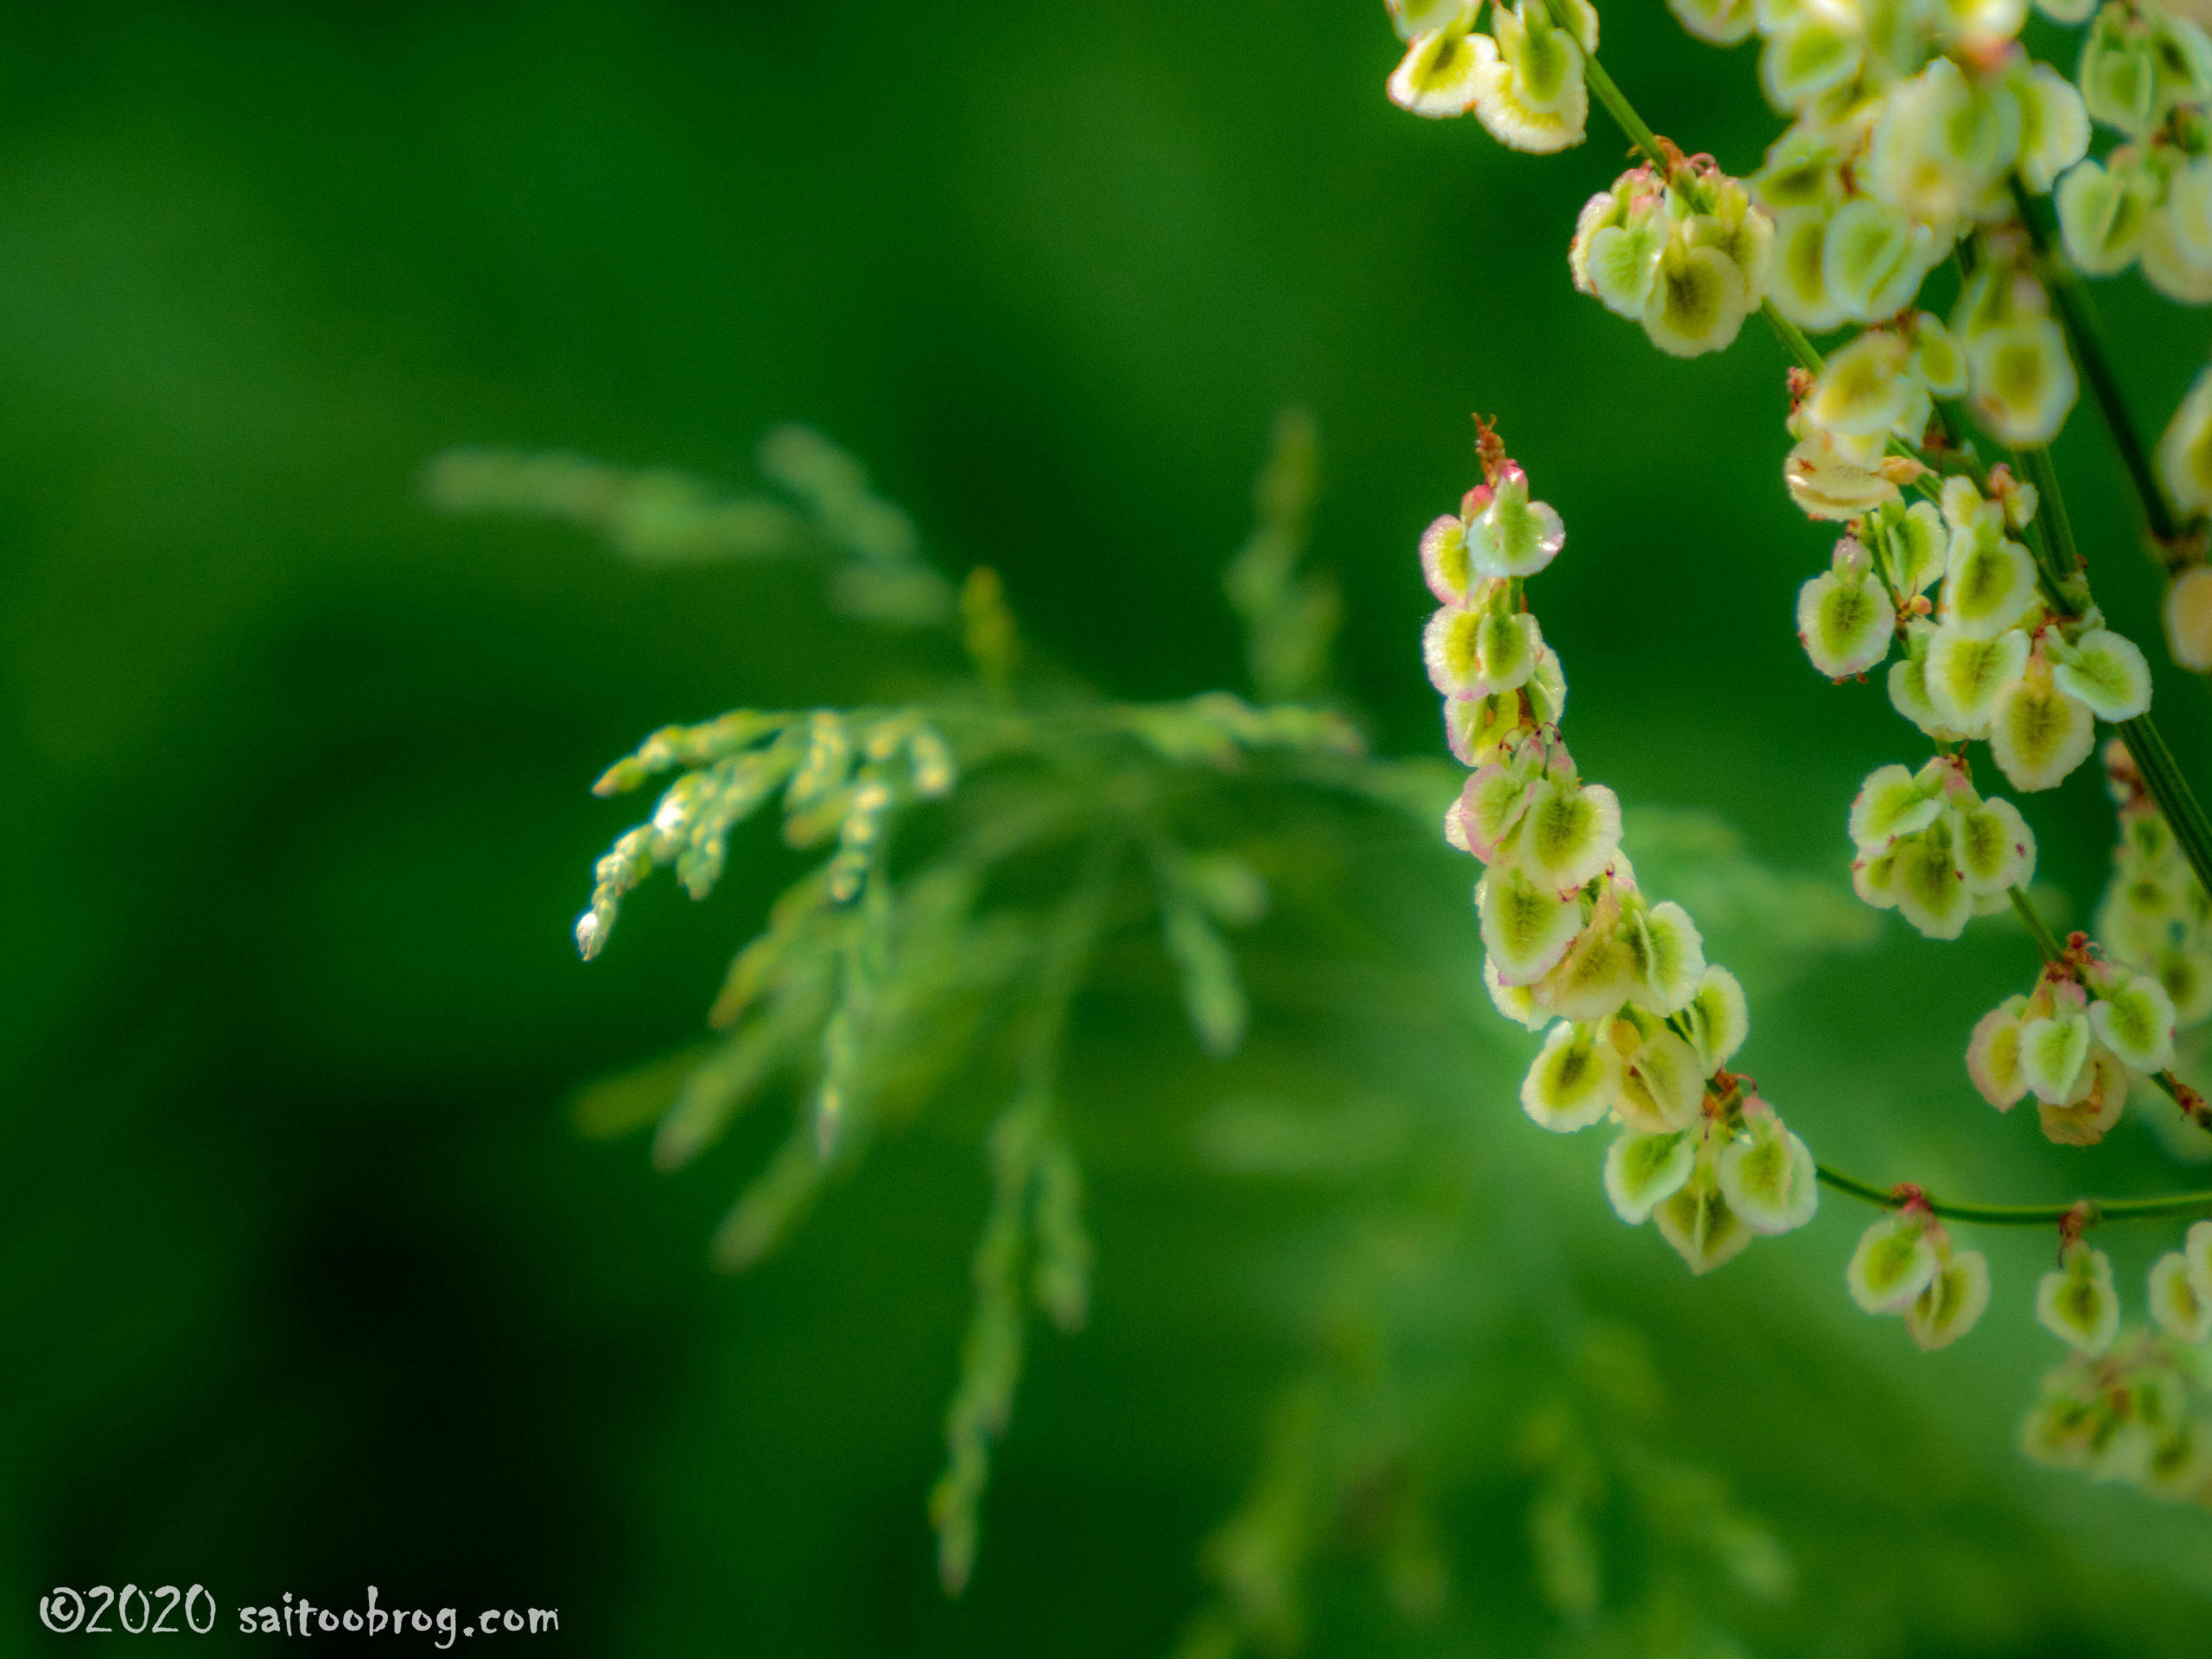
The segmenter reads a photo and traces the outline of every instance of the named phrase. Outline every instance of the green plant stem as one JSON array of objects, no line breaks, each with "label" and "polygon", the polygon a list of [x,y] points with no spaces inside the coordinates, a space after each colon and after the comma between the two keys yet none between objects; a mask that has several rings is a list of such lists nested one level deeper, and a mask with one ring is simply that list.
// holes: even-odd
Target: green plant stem
[{"label": "green plant stem", "polygon": [[2034,906],[2029,895],[2023,888],[2015,886],[2009,889],[2009,896],[2014,909],[2026,926],[2044,960],[2050,963],[2063,959],[2063,950],[2056,938]]},{"label": "green plant stem", "polygon": [[1815,1166],[1821,1183],[1883,1208],[1899,1209],[1916,1193],[1938,1217],[1968,1223],[1999,1226],[2054,1226],[2086,1209],[2092,1221],[2143,1220],[2212,1213],[2212,1191],[2145,1198],[2086,1199],[2075,1204],[2033,1205],[1984,1205],[1939,1199],[1917,1190],[1885,1190],[1821,1164]]},{"label": "green plant stem", "polygon": [[[2071,270],[2051,255],[2023,194],[2020,209],[2037,249],[2051,269],[2062,317],[2155,534],[2162,541],[2173,539],[2177,529],[2095,334],[2086,294]],[[2212,830],[2162,736],[2146,715],[2120,724],[2120,730],[2152,796],[2164,813],[2200,881],[2212,893]],[[2040,574],[2054,604],[2069,616],[2082,613],[2065,595],[2069,587],[2078,587],[2083,565],[2049,451],[2040,448],[2018,451],[2018,469],[2036,486],[2044,533],[2031,538]],[[1672,172],[1672,161],[1656,136],[1592,54],[1585,54],[1586,78],[1590,89],[1630,141],[1662,175]],[[2077,1205],[2014,1206],[1963,1204],[1928,1199],[1932,1212],[1948,1218],[1993,1225],[2050,1225],[2076,1213]],[[2085,1202],[2097,1218],[2113,1220],[2212,1213],[2212,1192],[2159,1198]],[[1808,337],[1767,300],[1761,313],[1790,355],[1808,372],[1819,374],[1825,361]],[[2015,887],[2010,899],[2047,963],[2063,959],[2063,949],[2024,891]],[[1904,1198],[1821,1165],[1818,1177],[1832,1186],[1885,1207],[1897,1207]],[[1987,474],[1963,442],[1948,410],[1939,410],[1944,432],[1980,485]],[[1917,448],[1897,442],[1895,451],[1929,464]],[[2169,1077],[2153,1079],[2173,1096]]]},{"label": "green plant stem", "polygon": [[2047,228],[2032,208],[2031,200],[2015,175],[2011,183],[2016,203],[2056,303],[2060,321],[2139,502],[2152,537],[2163,545],[2180,538],[2181,527],[2158,479],[2101,340],[2093,304],[2085,283],[2062,251],[2052,246]]}]

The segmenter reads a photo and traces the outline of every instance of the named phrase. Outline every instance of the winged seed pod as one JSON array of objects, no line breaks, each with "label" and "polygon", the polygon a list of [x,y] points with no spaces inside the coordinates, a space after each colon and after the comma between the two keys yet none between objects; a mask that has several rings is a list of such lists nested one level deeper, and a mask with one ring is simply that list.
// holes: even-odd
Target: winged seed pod
[{"label": "winged seed pod", "polygon": [[1649,166],[1632,168],[1584,205],[1570,245],[1568,263],[1577,287],[1622,317],[1640,323],[1653,343],[1673,356],[1694,356],[1726,348],[1766,297],[1774,226],[1741,183],[1719,173],[1706,157],[1684,162],[1665,181]]},{"label": "winged seed pod", "polygon": [[2155,1262],[2149,1274],[2148,1301],[2152,1318],[2178,1341],[2191,1344],[2202,1343],[2212,1333],[2212,1302],[2199,1295],[2192,1281],[2188,1259],[2182,1252],[2167,1252]]},{"label": "winged seed pod", "polygon": [[2119,1331],[2120,1309],[2108,1256],[2076,1239],[2065,1247],[2059,1268],[2045,1274],[2038,1283],[2036,1313],[2039,1323],[2069,1344],[2087,1354],[2098,1355],[2110,1348]]},{"label": "winged seed pod", "polygon": [[[2196,513],[2212,510],[2212,367],[2200,372],[2166,428],[2157,451],[2159,474],[2177,507],[2184,512]],[[2193,626],[2187,631],[2192,643],[2201,635],[2212,634],[2212,629]],[[2185,620],[2194,621],[2198,610],[2207,608],[2201,599],[2191,605]],[[2169,632],[2177,632],[2172,626],[2173,607],[2169,598]],[[2212,661],[2212,651],[2198,654]]]}]

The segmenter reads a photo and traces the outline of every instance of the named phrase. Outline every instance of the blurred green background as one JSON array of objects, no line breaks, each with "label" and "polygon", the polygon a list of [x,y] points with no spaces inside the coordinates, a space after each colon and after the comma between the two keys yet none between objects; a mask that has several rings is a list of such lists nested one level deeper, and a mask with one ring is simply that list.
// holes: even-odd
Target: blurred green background
[{"label": "blurred green background", "polygon": [[[1179,1031],[1166,974],[1086,1005],[1078,1115],[1101,1258],[1090,1330],[1039,1337],[989,1497],[978,1580],[957,1604],[938,1592],[925,1519],[986,1188],[972,1124],[924,1125],[881,1146],[780,1255],[742,1280],[708,1273],[705,1239],[775,1132],[764,1122],[678,1179],[652,1174],[639,1143],[582,1140],[562,1109],[577,1084],[691,1039],[727,957],[791,867],[763,842],[704,907],[649,891],[603,963],[581,966],[568,937],[595,856],[629,819],[585,786],[652,727],[734,707],[860,701],[901,673],[898,645],[830,614],[798,573],[630,569],[572,531],[431,515],[416,493],[423,460],[455,442],[556,447],[741,480],[765,428],[803,419],[863,456],[948,570],[993,564],[1041,647],[1119,696],[1172,696],[1237,682],[1241,646],[1217,585],[1276,407],[1310,406],[1325,444],[1315,556],[1347,590],[1343,681],[1388,753],[1439,752],[1413,540],[1472,480],[1468,411],[1493,412],[1571,536],[1536,599],[1572,678],[1576,756],[1630,802],[1714,810],[1766,861],[1841,879],[1844,805],[1868,768],[1915,753],[1876,686],[1828,688],[1791,638],[1793,594],[1827,551],[1779,490],[1781,354],[1754,327],[1725,357],[1676,363],[1568,288],[1563,256],[1576,205],[1618,166],[1611,134],[1556,159],[1505,156],[1471,124],[1416,122],[1381,96],[1395,46],[1379,6],[380,4],[19,7],[0,23],[0,832],[10,967],[0,1005],[0,1650],[38,1649],[36,1595],[52,1584],[206,1582],[226,1608],[281,1596],[559,1606],[567,1648],[601,1652],[1162,1654],[1204,1597],[1199,1544],[1244,1489],[1276,1389],[1313,1337],[1287,1281],[1354,1203],[1344,1183],[1227,1179],[1192,1139],[1206,1109],[1328,1043],[1344,1076],[1388,1045],[1499,1206],[1463,1272],[1471,1292],[1559,1262],[1593,1313],[1641,1326],[1676,1404],[1665,1434],[1766,1517],[1798,1567],[1796,1599],[1738,1621],[1761,1654],[2201,1654],[2212,1647],[2212,1524],[2018,1463],[2013,1424],[2056,1350],[2026,1312],[2047,1238],[1990,1240],[1998,1300],[1972,1341],[1929,1358],[1845,1301],[1840,1268],[1862,1217],[1832,1198],[1820,1223],[1694,1285],[1654,1232],[1618,1227],[1595,1183],[1600,1146],[1537,1135],[1512,1100],[1526,1046],[1481,1006],[1467,866],[1408,834],[1376,850],[1400,925],[1452,979],[1384,1033],[1261,1015],[1246,1056],[1214,1066]],[[2186,1180],[2137,1125],[2094,1154],[2061,1153],[1972,1097],[1956,1060],[1970,1019],[2024,977],[2021,940],[1993,925],[1950,949],[1899,935],[1776,984],[1745,1060],[1821,1154],[1865,1174],[2027,1199]],[[1408,1626],[1324,1560],[1317,1651],[1542,1652],[1555,1627],[1533,1586],[1511,1414],[1473,1421],[1452,1490],[1450,1606]],[[1745,170],[1772,131],[1745,55],[1696,48],[1653,5],[1610,9],[1606,58],[1656,125]],[[2087,412],[2060,448],[2109,609],[2147,641],[2154,585]],[[2131,277],[2101,289],[2131,392],[2160,420],[2204,355],[2203,321],[2157,308]],[[2050,881],[2086,919],[2104,872],[2110,813],[2088,783],[2029,804]],[[2161,718],[2183,757],[2212,754],[2202,690],[2163,670]],[[2111,1242],[2130,1285],[2166,1236]],[[1453,1351],[1512,1376],[1508,1341]]]}]

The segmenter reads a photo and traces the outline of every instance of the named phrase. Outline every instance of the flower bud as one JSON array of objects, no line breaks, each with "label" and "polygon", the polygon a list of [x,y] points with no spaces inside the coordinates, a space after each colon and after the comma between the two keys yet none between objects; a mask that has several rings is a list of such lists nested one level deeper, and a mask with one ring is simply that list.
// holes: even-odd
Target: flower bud
[{"label": "flower bud", "polygon": [[2094,1355],[2105,1351],[2118,1333],[2120,1310],[2107,1255],[2077,1240],[2066,1246],[2061,1268],[2045,1274],[2038,1284],[2036,1316],[2044,1327],[2079,1351]]}]

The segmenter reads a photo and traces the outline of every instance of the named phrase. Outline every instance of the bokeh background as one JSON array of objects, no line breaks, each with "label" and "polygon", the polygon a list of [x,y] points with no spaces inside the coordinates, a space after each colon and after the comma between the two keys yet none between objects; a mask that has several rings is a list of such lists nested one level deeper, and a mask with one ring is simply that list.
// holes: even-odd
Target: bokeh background
[{"label": "bokeh background", "polygon": [[[1610,132],[1562,158],[1508,156],[1471,124],[1416,122],[1381,97],[1395,44],[1378,6],[714,6],[642,0],[268,7],[241,3],[16,8],[0,28],[0,842],[8,961],[0,1018],[0,1650],[41,1649],[35,1598],[52,1584],[206,1582],[226,1609],[281,1596],[558,1606],[569,1649],[664,1654],[1163,1654],[1206,1596],[1200,1543],[1236,1501],[1313,1326],[1282,1281],[1353,1202],[1343,1180],[1230,1179],[1204,1156],[1205,1113],[1294,1050],[1263,1003],[1246,1056],[1217,1066],[1178,1030],[1166,975],[1087,1005],[1080,1110],[1100,1260],[1090,1329],[1037,1338],[966,1598],[940,1595],[925,1516],[987,1186],[971,1120],[927,1121],[880,1147],[781,1254],[741,1280],[709,1273],[705,1240],[777,1131],[764,1122],[678,1179],[652,1174],[639,1141],[582,1139],[563,1107],[581,1083],[691,1039],[725,961],[789,869],[766,842],[703,907],[655,890],[588,969],[569,940],[593,859],[629,819],[585,786],[652,727],[734,707],[864,700],[899,648],[828,611],[804,577],[734,568],[646,573],[562,528],[437,517],[417,493],[425,458],[456,442],[560,447],[742,481],[766,428],[802,419],[861,454],[948,571],[994,565],[1037,645],[1118,696],[1171,696],[1238,683],[1241,646],[1218,585],[1277,407],[1313,409],[1325,447],[1314,556],[1346,590],[1341,683],[1386,753],[1437,751],[1413,539],[1472,480],[1468,411],[1491,411],[1572,530],[1539,602],[1573,679],[1577,758],[1631,802],[1717,812],[1763,861],[1841,882],[1844,804],[1866,770],[1911,750],[1876,686],[1830,689],[1796,648],[1791,601],[1827,550],[1777,487],[1783,359],[1754,326],[1726,356],[1676,363],[1568,288],[1563,254],[1576,205],[1618,164]],[[1410,838],[1386,850],[1400,921],[1449,980],[1391,1041],[1502,1206],[1469,1287],[1558,1262],[1589,1309],[1641,1329],[1676,1404],[1663,1436],[1765,1517],[1797,1567],[1794,1598],[1730,1616],[1760,1654],[2201,1654],[2212,1637],[2212,1525],[2018,1462],[2013,1426],[2056,1347],[2028,1319],[2047,1238],[1991,1240],[1998,1301],[1971,1342],[1929,1359],[1843,1298],[1847,1208],[1694,1286],[1660,1240],[1605,1213],[1590,1145],[1536,1135],[1514,1107],[1518,1036],[1484,1028],[1465,866]],[[2021,939],[1993,924],[1949,949],[1901,934],[1777,976],[1745,1061],[1821,1154],[1872,1177],[2038,1199],[2190,1179],[2139,1125],[2092,1155],[2057,1152],[1972,1097],[1956,1060],[1970,1019],[2024,976]],[[1450,1491],[1447,1605],[1408,1624],[1323,1549],[1316,1651],[1538,1652],[1558,1637],[1532,1570],[1512,1415],[1472,1421]],[[1772,130],[1745,55],[1694,46],[1652,4],[1608,13],[1607,60],[1658,127],[1745,171]],[[2109,608],[2148,640],[2154,585],[2087,411],[2059,448]],[[2131,277],[2100,289],[2130,392],[2159,421],[2205,354],[2203,320],[2158,308]],[[2085,918],[2104,875],[2109,811],[2087,781],[2031,805],[2051,898]],[[2162,669],[2161,716],[2183,757],[2212,754],[2202,689]],[[2170,1238],[2112,1242],[2127,1282]],[[1510,1341],[1452,1361],[1516,1375]]]}]

